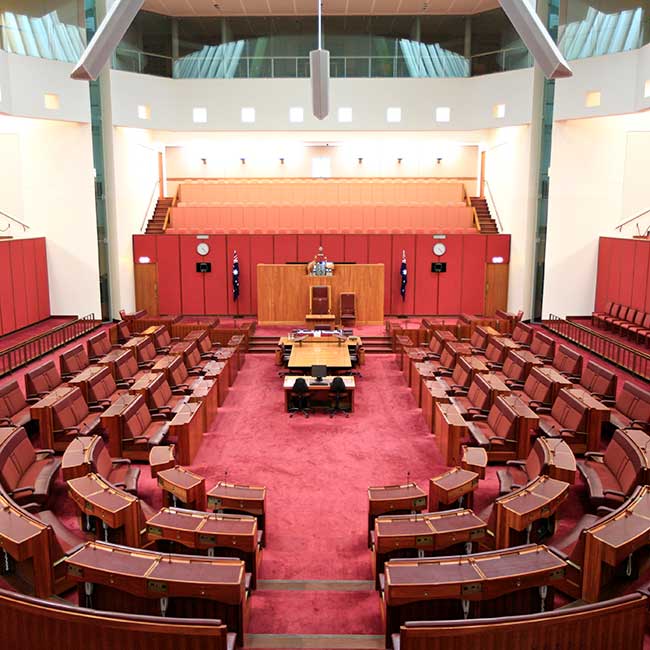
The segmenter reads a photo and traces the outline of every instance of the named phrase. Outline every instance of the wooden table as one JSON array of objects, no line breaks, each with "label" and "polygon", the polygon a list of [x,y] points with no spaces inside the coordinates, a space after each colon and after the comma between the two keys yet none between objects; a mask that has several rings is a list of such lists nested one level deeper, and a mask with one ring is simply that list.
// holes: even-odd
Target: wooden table
[{"label": "wooden table", "polygon": [[206,501],[205,496],[205,478],[191,472],[183,467],[175,466],[175,467],[157,471],[157,480],[158,486],[163,490],[163,502],[164,506],[185,507],[197,510],[204,510]]},{"label": "wooden table", "polygon": [[536,439],[535,443],[542,451],[543,457],[540,459],[542,466],[547,468],[545,473],[551,478],[571,484],[575,483],[576,471],[577,469],[575,456],[569,445],[563,439],[551,438],[541,436]]},{"label": "wooden table", "polygon": [[427,508],[427,494],[418,486],[414,482],[402,485],[376,486],[368,488],[369,507],[368,522],[368,546],[371,547],[375,518],[380,515],[389,514],[413,514],[421,512]]},{"label": "wooden table", "polygon": [[180,464],[185,465],[190,465],[193,461],[201,445],[204,431],[203,423],[204,419],[202,410],[204,406],[202,402],[184,403],[177,411],[174,417],[169,423],[169,436],[175,440],[177,457]]},{"label": "wooden table", "polygon": [[84,398],[88,403],[89,389],[89,385],[101,375],[104,376],[110,375],[110,369],[104,365],[94,365],[86,368],[67,382],[71,386],[78,387]]},{"label": "wooden table", "polygon": [[[113,603],[118,603],[127,613],[221,619],[230,631],[238,633],[238,646],[243,645],[246,598],[244,561],[236,559],[164,554],[154,551],[125,548],[99,542],[88,542],[85,546],[66,559],[69,576],[79,584],[79,603],[98,609],[114,609]],[[84,583],[91,585],[91,595],[87,597]]]},{"label": "wooden table", "polygon": [[446,403],[450,403],[450,396],[445,392],[444,386],[436,380],[426,379],[422,378],[421,383],[421,399],[422,413],[427,424],[428,428],[431,433],[435,434],[435,406],[437,402]]},{"label": "wooden table", "polygon": [[213,354],[213,360],[223,362],[226,366],[228,373],[228,378],[229,386],[233,385],[237,375],[238,371],[237,351],[236,348],[226,347],[222,347],[222,348],[215,350]]},{"label": "wooden table", "polygon": [[305,369],[310,368],[314,365],[324,365],[329,369],[348,369],[352,366],[350,358],[349,349],[347,345],[339,345],[331,343],[303,343],[303,344],[293,344],[288,366],[291,369]]},{"label": "wooden table", "polygon": [[219,398],[218,380],[201,378],[202,379],[193,386],[189,399],[189,403],[203,403],[204,407],[202,411],[203,415],[203,427],[204,431],[208,431],[218,412]]},{"label": "wooden table", "polygon": [[100,436],[97,435],[93,436],[80,436],[72,440],[64,452],[62,458],[61,468],[64,481],[66,481],[86,475],[92,471],[92,465],[93,449],[101,440]]},{"label": "wooden table", "polygon": [[479,475],[475,472],[457,467],[455,467],[440,475],[430,479],[429,492],[429,509],[433,512],[455,508],[473,508],[473,492],[478,487]]},{"label": "wooden table", "polygon": [[254,486],[228,483],[220,480],[207,494],[207,502],[209,510],[222,513],[243,513],[255,516],[258,521],[258,529],[261,534],[261,547],[266,546],[266,488],[261,486]]},{"label": "wooden table", "polygon": [[601,432],[604,424],[609,421],[611,413],[610,408],[605,405],[584,389],[580,387],[564,389],[584,404],[588,408],[587,437],[586,447],[584,450],[581,445],[573,445],[573,449],[575,453],[583,453],[586,451],[599,451],[601,443]]},{"label": "wooden table", "polygon": [[468,618],[482,618],[495,616],[506,607],[510,615],[533,613],[553,609],[553,585],[560,581],[566,571],[566,563],[551,550],[544,545],[529,545],[515,548],[463,556],[389,560],[385,565],[385,586],[383,602],[386,625],[386,638],[399,631],[400,625],[409,620],[431,620],[462,619],[465,611]]},{"label": "wooden table", "polygon": [[[54,425],[52,408],[56,402],[66,397],[78,389],[72,386],[63,385],[56,388],[30,407],[30,414],[32,418],[38,422],[40,447],[44,449],[54,449],[62,445],[55,444],[54,435]],[[67,446],[67,441],[64,447]]]},{"label": "wooden table", "polygon": [[129,453],[125,455],[122,445],[123,429],[123,414],[132,403],[137,400],[145,400],[139,395],[134,395],[129,393],[125,393],[118,398],[100,417],[101,423],[108,436],[108,444],[110,456],[115,458],[124,457],[128,457]]},{"label": "wooden table", "polygon": [[422,394],[423,390],[423,383],[426,381],[434,381],[439,374],[439,365],[428,361],[414,364],[414,373],[411,384],[411,390],[418,407],[421,407],[423,403],[423,398]]},{"label": "wooden table", "polygon": [[[330,389],[334,376],[326,376],[322,382],[317,382],[310,376],[302,376],[308,386],[310,395],[317,399],[318,394],[325,398],[318,401],[324,402],[325,407],[329,406],[328,398]],[[290,395],[296,380],[300,377],[296,375],[286,375],[283,384],[285,400],[285,410],[289,412],[290,404]],[[354,377],[348,376],[341,376],[346,388],[347,393],[341,395],[349,397],[350,403],[350,412],[354,412],[354,398],[356,386]]]},{"label": "wooden table", "polygon": [[413,551],[419,558],[425,555],[441,555],[452,550],[462,550],[467,553],[471,553],[474,542],[484,537],[488,525],[468,508],[443,512],[408,515],[390,515],[378,516],[375,520],[373,551],[373,572],[376,582],[376,587],[379,587],[379,574],[383,572],[384,564],[394,552]]},{"label": "wooden table", "polygon": [[519,426],[517,433],[517,448],[515,452],[500,458],[498,454],[488,453],[490,460],[502,461],[507,460],[527,457],[531,447],[531,432],[537,428],[539,420],[539,416],[528,407],[515,393],[507,395],[503,395],[498,398],[502,400],[517,414]]},{"label": "wooden table", "polygon": [[522,532],[526,530],[526,541],[521,543],[529,543],[533,523],[541,519],[550,519],[568,496],[569,484],[546,476],[539,476],[520,488],[495,500],[494,505],[496,515],[495,534],[495,548],[506,548],[511,546],[515,543],[512,531]]},{"label": "wooden table", "polygon": [[[67,481],[69,496],[77,505],[89,524],[92,518],[101,521],[103,532],[96,531],[107,540],[110,536],[109,529],[116,531],[120,530],[122,534],[117,541],[128,546],[137,547],[141,546],[141,506],[138,498],[112,485],[97,474],[91,473],[84,476]],[[88,525],[81,527],[87,529]]]},{"label": "wooden table", "polygon": [[152,478],[157,478],[158,472],[175,467],[177,464],[175,456],[175,445],[171,444],[172,445],[160,445],[152,447],[149,453],[149,460],[151,475]]},{"label": "wooden table", "polygon": [[246,571],[251,574],[251,588],[255,590],[259,563],[261,556],[258,541],[257,518],[248,515],[218,514],[166,507],[147,520],[147,535],[150,540],[156,542],[168,542],[162,550],[166,551],[175,550],[176,545],[181,545],[177,552],[184,552],[183,547],[206,552],[209,557],[235,557],[244,560]]},{"label": "wooden table", "polygon": [[486,467],[488,463],[488,456],[486,450],[481,447],[473,447],[463,445],[462,447],[461,468],[477,473],[480,480],[485,478]]},{"label": "wooden table", "polygon": [[436,434],[436,440],[444,461],[449,466],[456,466],[460,464],[461,458],[461,443],[468,438],[468,425],[456,407],[452,404],[437,402],[435,406],[434,427]]}]

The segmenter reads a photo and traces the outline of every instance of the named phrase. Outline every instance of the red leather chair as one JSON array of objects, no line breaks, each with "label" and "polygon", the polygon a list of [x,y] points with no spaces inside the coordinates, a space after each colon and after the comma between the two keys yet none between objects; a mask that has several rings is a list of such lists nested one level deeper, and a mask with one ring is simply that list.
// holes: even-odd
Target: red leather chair
[{"label": "red leather chair", "polygon": [[574,383],[579,382],[583,366],[583,356],[578,352],[564,345],[560,345],[556,350],[552,364],[555,369]]},{"label": "red leather chair", "polygon": [[513,329],[511,337],[513,341],[517,342],[522,347],[527,348],[530,346],[533,336],[534,330],[531,326],[519,321],[518,321]]},{"label": "red leather chair", "polygon": [[468,427],[470,435],[476,445],[486,448],[488,452],[493,450],[506,451],[515,451],[518,443],[518,429],[519,425],[517,413],[498,397],[491,408],[486,420],[475,420],[468,423]]},{"label": "red leather chair", "polygon": [[641,481],[642,475],[646,470],[646,462],[644,453],[630,439],[626,437],[625,432],[619,430],[615,432],[613,437],[604,453],[586,452],[584,461],[579,461],[577,466],[584,479],[588,489],[590,501],[594,509],[600,506],[616,507],[623,503]]},{"label": "red leather chair", "polygon": [[144,398],[135,400],[125,411],[123,417],[123,428],[122,449],[128,451],[140,451],[144,448],[156,446],[164,442],[169,430],[169,425],[164,414],[151,415]]},{"label": "red leather chair", "polygon": [[620,307],[619,303],[615,303],[610,301],[606,303],[604,311],[600,312],[592,312],[592,325],[599,327],[603,327],[603,318],[612,316],[616,313],[617,314]]},{"label": "red leather chair", "polygon": [[59,355],[59,363],[61,376],[64,381],[70,379],[91,365],[86,351],[82,345],[78,345]]},{"label": "red leather chair", "polygon": [[159,375],[150,389],[148,404],[150,410],[152,414],[164,414],[170,421],[175,415],[177,410],[184,405],[188,401],[188,397],[177,393],[173,394],[172,390],[163,373],[159,373]]},{"label": "red leather chair", "polygon": [[604,403],[610,405],[615,403],[617,388],[617,375],[613,372],[593,361],[589,361],[582,374],[580,381],[580,385],[594,396],[599,399]]},{"label": "red leather chair", "polygon": [[0,427],[10,426],[19,427],[31,427],[32,420],[30,410],[30,406],[23,395],[17,381],[12,381],[5,384],[0,387]]},{"label": "red leather chair", "polygon": [[600,326],[606,329],[610,329],[610,324],[614,321],[621,319],[622,314],[627,311],[627,306],[615,303],[614,303],[611,310],[610,314],[603,316],[598,322]]},{"label": "red leather chair", "polygon": [[554,357],[555,351],[555,340],[549,336],[539,331],[535,331],[530,346],[530,351],[536,356],[546,362],[551,363]]},{"label": "red leather chair", "polygon": [[535,411],[539,414],[539,433],[548,437],[561,437],[569,443],[587,438],[587,430],[589,409],[582,402],[565,390],[561,390],[550,408],[539,408]]},{"label": "red leather chair", "polygon": [[450,396],[450,402],[456,406],[458,410],[466,420],[471,420],[478,416],[488,414],[492,403],[493,392],[490,386],[485,379],[485,375],[480,374],[475,376],[473,381],[466,396]]},{"label": "red leather chair", "polygon": [[196,377],[196,373],[191,377],[181,355],[175,357],[176,360],[169,367],[169,383],[174,394],[191,394],[195,386],[201,383],[201,379]]},{"label": "red leather chair", "polygon": [[106,330],[102,330],[102,331],[90,337],[87,341],[87,353],[90,361],[94,362],[100,359],[109,353],[114,349],[118,348],[121,346],[112,344]]},{"label": "red leather chair", "polygon": [[139,370],[135,357],[131,354],[126,354],[115,363],[115,374],[116,384],[118,388],[128,388],[138,379],[148,371],[144,370]]},{"label": "red leather chair", "polygon": [[211,359],[214,357],[214,353],[222,347],[220,342],[212,342],[208,330],[198,330],[191,333],[185,337],[184,341],[195,341],[199,350],[201,359]]},{"label": "red leather chair", "polygon": [[507,494],[513,490],[519,488],[544,473],[544,453],[539,442],[536,440],[528,456],[525,460],[512,460],[506,462],[506,469],[496,471],[499,484],[499,495]]},{"label": "red leather chair", "polygon": [[610,329],[613,331],[621,331],[621,325],[633,323],[634,319],[636,315],[637,311],[631,307],[623,307],[619,313],[619,317],[610,321],[609,322]]},{"label": "red leather chair", "polygon": [[352,292],[345,292],[340,294],[340,313],[341,323],[344,325],[352,325],[356,319],[356,294]]},{"label": "red leather chair", "polygon": [[550,380],[541,372],[537,368],[533,368],[527,378],[523,388],[523,392],[518,393],[519,398],[535,411],[540,408],[549,408],[552,406],[554,389],[554,383]]},{"label": "red leather chair", "polygon": [[629,382],[625,382],[616,400],[615,406],[611,407],[610,420],[609,426],[619,429],[638,428],[650,433],[650,391],[644,389],[636,385]]},{"label": "red leather chair", "polygon": [[469,388],[476,373],[473,367],[468,361],[466,356],[459,356],[450,379],[440,377],[436,380],[442,385],[444,390],[449,394],[456,395],[467,395]]},{"label": "red leather chair", "polygon": [[119,487],[137,496],[137,482],[141,471],[139,468],[132,466],[131,461],[127,459],[116,458],[111,458],[108,449],[103,441],[99,440],[93,447],[93,455],[91,459],[92,467],[92,471],[98,474],[117,487]]},{"label": "red leather chair", "polygon": [[[650,315],[639,309],[631,322],[626,322],[621,324],[620,329],[622,334],[631,338],[636,336],[637,332],[644,329],[644,327],[650,327]],[[643,325],[647,318],[647,325]]]},{"label": "red leather chair", "polygon": [[19,504],[36,503],[43,506],[48,500],[51,489],[61,464],[60,460],[55,457],[53,450],[36,450],[32,445],[24,428],[19,427],[3,440],[0,447],[0,480],[3,488],[14,501]]},{"label": "red leather chair", "polygon": [[55,439],[70,439],[79,435],[86,436],[94,434],[100,428],[100,419],[98,414],[105,410],[102,405],[89,407],[80,390],[76,388],[68,395],[58,400],[52,405],[53,433]]},{"label": "red leather chair", "polygon": [[157,354],[167,354],[173,342],[180,340],[178,337],[172,338],[169,331],[168,327],[164,325],[159,325],[153,333],[153,344]]},{"label": "red leather chair", "polygon": [[87,384],[88,392],[88,407],[99,406],[106,408],[127,391],[123,389],[118,389],[115,381],[108,367],[104,367],[103,371],[93,375]]},{"label": "red leather chair", "polygon": [[26,395],[28,400],[35,398],[39,399],[45,396],[51,391],[64,383],[53,361],[49,361],[26,373],[25,378]]}]

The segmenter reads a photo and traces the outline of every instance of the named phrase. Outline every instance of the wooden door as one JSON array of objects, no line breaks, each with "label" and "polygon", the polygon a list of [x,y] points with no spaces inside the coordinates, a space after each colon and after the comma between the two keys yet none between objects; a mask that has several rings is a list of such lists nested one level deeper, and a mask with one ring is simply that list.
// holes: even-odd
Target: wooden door
[{"label": "wooden door", "polygon": [[509,264],[486,264],[485,306],[485,315],[490,316],[494,315],[497,309],[507,310],[508,294]]},{"label": "wooden door", "polygon": [[147,264],[141,264],[135,263],[134,268],[135,290],[136,310],[145,309],[149,315],[159,315],[158,279],[157,264],[153,263]]}]

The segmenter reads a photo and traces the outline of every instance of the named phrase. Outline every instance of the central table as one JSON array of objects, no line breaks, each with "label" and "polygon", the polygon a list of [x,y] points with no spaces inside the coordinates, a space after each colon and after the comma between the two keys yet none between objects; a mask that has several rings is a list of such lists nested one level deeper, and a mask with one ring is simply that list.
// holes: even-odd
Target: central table
[{"label": "central table", "polygon": [[[316,382],[311,376],[301,376],[306,382],[310,393],[329,393],[334,376],[325,376],[323,382]],[[283,384],[285,396],[285,410],[288,411],[290,407],[290,395],[296,380],[300,377],[295,375],[286,375]],[[350,400],[350,412],[354,412],[354,398],[356,385],[354,377],[346,376],[341,376],[346,388],[347,394]]]},{"label": "central table", "polygon": [[288,364],[289,369],[299,369],[310,368],[315,365],[323,365],[330,369],[348,369],[352,367],[348,346],[343,344],[339,345],[333,342],[329,343],[304,343],[302,344],[294,342]]}]

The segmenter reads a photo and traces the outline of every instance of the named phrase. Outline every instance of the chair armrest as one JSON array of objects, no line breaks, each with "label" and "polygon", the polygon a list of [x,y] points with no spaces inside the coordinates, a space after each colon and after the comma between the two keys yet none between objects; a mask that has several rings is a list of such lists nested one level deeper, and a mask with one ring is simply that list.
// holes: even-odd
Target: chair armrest
[{"label": "chair armrest", "polygon": [[597,452],[585,452],[584,457],[585,455],[585,459],[595,461],[593,462],[598,462],[603,463],[604,455],[603,453]]},{"label": "chair armrest", "polygon": [[521,467],[525,466],[526,462],[527,461],[521,460],[510,460],[506,461],[506,466],[514,466]]},{"label": "chair armrest", "polygon": [[98,403],[88,407],[90,412],[99,413],[103,412],[106,408],[106,405],[100,404],[102,403]]},{"label": "chair armrest", "polygon": [[56,452],[52,449],[38,449],[40,450],[35,450],[35,455],[38,456],[43,456],[43,458],[50,456],[54,456]]},{"label": "chair armrest", "polygon": [[162,405],[162,406],[152,409],[152,412],[158,413],[163,412],[170,412],[172,411],[172,407],[168,405]]},{"label": "chair armrest", "polygon": [[[472,354],[479,355],[485,354],[486,348],[472,347],[471,347],[471,350]],[[466,339],[461,339],[461,341],[465,340]]]},{"label": "chair armrest", "polygon": [[524,388],[524,383],[522,382],[510,379],[506,379],[504,383],[510,388],[517,390],[520,390]]},{"label": "chair armrest", "polygon": [[37,513],[41,511],[41,505],[37,503],[33,502],[31,502],[31,503],[19,506],[23,509],[26,510],[31,513]]},{"label": "chair armrest", "polygon": [[4,417],[0,418],[0,424],[5,425],[9,425],[14,426],[14,424],[10,418],[9,418]]},{"label": "chair armrest", "polygon": [[109,400],[105,399],[101,400],[97,400],[95,403],[89,404],[89,409],[93,406],[100,406],[103,408],[108,408],[113,403]]},{"label": "chair armrest", "polygon": [[597,510],[596,509],[596,514],[599,516],[604,516],[613,512],[614,512],[615,509],[607,507],[608,506],[599,506]]},{"label": "chair armrest", "polygon": [[27,403],[31,405],[32,404],[36,404],[41,399],[38,397],[27,397],[26,400]]},{"label": "chair armrest", "polygon": [[469,413],[484,414],[488,415],[488,410],[486,409],[482,409],[478,407],[470,407],[465,410]]},{"label": "chair armrest", "polygon": [[116,386],[119,388],[129,388],[135,383],[135,379],[131,378],[116,382]]},{"label": "chair armrest", "polygon": [[541,414],[550,414],[551,412],[551,407],[545,406],[543,406],[536,409],[535,410],[536,413]]},{"label": "chair armrest", "polygon": [[577,431],[579,430],[567,429],[561,429],[560,428],[559,433],[561,437],[564,434],[570,434],[576,436],[582,436],[587,437],[587,432]]},{"label": "chair armrest", "polygon": [[131,461],[130,459],[120,458],[115,458],[117,459],[112,459],[112,464],[115,465],[131,465]]},{"label": "chair armrest", "polygon": [[139,369],[148,369],[152,368],[155,363],[156,362],[150,361],[146,362],[138,362],[138,365],[137,363]]},{"label": "chair armrest", "polygon": [[66,374],[61,374],[61,378],[63,381],[67,381],[73,378],[74,377],[76,373],[64,373]]},{"label": "chair armrest", "polygon": [[137,436],[133,437],[127,438],[122,438],[122,441],[125,442],[133,442],[139,440],[147,440],[147,437],[145,436]]},{"label": "chair armrest", "polygon": [[457,385],[451,385],[450,387],[452,396],[467,396],[467,395],[469,391],[465,387]]},{"label": "chair armrest", "polygon": [[160,413],[152,413],[151,415],[152,421],[162,421],[166,422],[167,420],[166,416],[164,414]]},{"label": "chair armrest", "polygon": [[76,427],[64,427],[62,430],[62,431],[67,432],[75,432],[79,433],[80,432],[80,428],[75,426]]},{"label": "chair armrest", "polygon": [[544,408],[550,408],[545,403],[538,400],[531,400],[528,405],[532,410],[534,410]]},{"label": "chair armrest", "polygon": [[623,492],[616,490],[607,489],[603,491],[604,496],[605,495],[609,495],[618,496],[624,499],[626,495]]},{"label": "chair armrest", "polygon": [[503,364],[495,362],[489,362],[489,361],[485,363],[487,367],[492,370],[497,369],[495,370],[500,370],[503,368]]},{"label": "chair armrest", "polygon": [[473,418],[474,421],[486,421],[487,419],[487,414],[483,413],[478,413],[480,414],[476,414]]},{"label": "chair armrest", "polygon": [[115,483],[111,483],[116,487],[118,487],[124,489],[126,488],[126,484],[123,482],[119,482]]},{"label": "chair armrest", "polygon": [[9,492],[9,493],[12,497],[17,494],[25,492],[31,493],[35,493],[35,488],[32,486],[23,486]]},{"label": "chair armrest", "polygon": [[642,429],[642,430],[646,430],[649,425],[650,424],[646,421],[636,420],[632,420],[629,426],[625,427],[626,431],[628,429],[632,429],[636,427],[638,427]]}]

